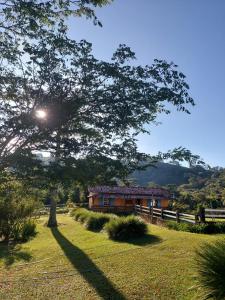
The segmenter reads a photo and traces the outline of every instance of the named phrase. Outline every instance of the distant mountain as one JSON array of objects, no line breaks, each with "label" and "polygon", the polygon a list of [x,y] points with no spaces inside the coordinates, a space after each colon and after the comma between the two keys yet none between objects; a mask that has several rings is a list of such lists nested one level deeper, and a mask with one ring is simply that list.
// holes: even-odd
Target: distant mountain
[{"label": "distant mountain", "polygon": [[176,164],[158,162],[155,167],[149,167],[144,171],[135,171],[131,177],[138,185],[142,186],[146,186],[151,182],[163,186],[169,184],[173,184],[180,185],[189,183],[189,177],[197,176],[203,178],[209,178],[211,175],[211,171],[205,169],[199,166],[191,168],[189,168]]}]

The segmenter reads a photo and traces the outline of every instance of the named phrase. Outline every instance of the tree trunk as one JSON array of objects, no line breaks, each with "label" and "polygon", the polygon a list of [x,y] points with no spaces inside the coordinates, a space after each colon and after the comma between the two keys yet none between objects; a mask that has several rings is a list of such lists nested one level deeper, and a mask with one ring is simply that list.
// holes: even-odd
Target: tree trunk
[{"label": "tree trunk", "polygon": [[[54,188],[50,190],[52,191],[51,194],[50,211],[49,218],[47,225],[49,227],[57,227],[58,224],[57,223],[56,210],[57,200],[57,189],[54,189]],[[61,135],[60,129],[58,129],[56,139],[57,137],[56,148],[55,159],[55,163],[56,165],[59,164],[60,153]]]},{"label": "tree trunk", "polygon": [[52,198],[51,196],[51,204],[50,208],[49,219],[47,225],[49,227],[57,227],[56,209],[57,202],[56,201],[53,196]]}]

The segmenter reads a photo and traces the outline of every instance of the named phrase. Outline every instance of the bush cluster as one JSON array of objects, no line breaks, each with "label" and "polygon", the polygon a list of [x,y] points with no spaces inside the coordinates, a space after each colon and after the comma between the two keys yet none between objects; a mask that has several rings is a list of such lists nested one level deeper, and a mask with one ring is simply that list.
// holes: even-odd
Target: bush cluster
[{"label": "bush cluster", "polygon": [[73,218],[77,221],[84,224],[85,228],[92,231],[99,231],[104,229],[108,235],[110,239],[121,241],[125,241],[130,239],[137,238],[141,237],[147,233],[147,226],[145,222],[139,218],[134,216],[121,217],[115,216],[117,215],[112,214],[93,212],[83,208],[75,208],[70,213]]},{"label": "bush cluster", "polygon": [[28,241],[29,239],[30,238],[36,235],[36,224],[34,220],[32,219],[25,219],[14,222],[12,223],[14,224],[10,224],[6,222],[1,222],[0,234],[3,239],[7,241],[12,240],[24,242]]},{"label": "bush cluster", "polygon": [[36,224],[34,220],[30,219],[29,219],[27,221],[26,219],[23,223],[19,223],[17,226],[15,226],[12,232],[14,240],[21,241],[25,242],[29,240],[29,239],[37,234],[36,228]]},{"label": "bush cluster", "polygon": [[127,240],[140,237],[145,235],[147,232],[147,226],[145,222],[144,224],[144,221],[137,217],[133,216],[130,216],[126,217],[120,217],[116,219],[111,219],[110,222],[106,223],[105,227],[104,228],[106,231],[110,239],[122,241],[123,240]]},{"label": "bush cluster", "polygon": [[0,238],[5,241],[14,240],[26,241],[31,236],[35,234],[35,229],[36,227],[34,221],[32,221],[32,217],[34,212],[38,206],[38,202],[35,198],[30,191],[25,189],[21,182],[11,180],[0,184]]},{"label": "bush cluster", "polygon": [[71,212],[71,216],[74,217],[75,220],[83,224],[89,230],[95,231],[99,231],[103,229],[104,225],[112,219],[118,218],[116,217],[118,216],[111,214],[107,214],[89,211],[89,210],[83,208],[79,208],[77,209],[73,209]]},{"label": "bush cluster", "polygon": [[94,213],[93,215],[92,213],[86,221],[85,226],[88,230],[97,231],[101,230],[104,226],[107,223],[112,219],[110,218],[114,218],[115,216],[113,217],[109,215],[98,213]]},{"label": "bush cluster", "polygon": [[184,231],[194,233],[204,234],[208,234],[225,233],[225,222],[221,223],[213,223],[195,224],[181,223],[177,223],[173,221],[168,221],[167,220],[166,225],[169,229],[171,229],[179,231]]}]

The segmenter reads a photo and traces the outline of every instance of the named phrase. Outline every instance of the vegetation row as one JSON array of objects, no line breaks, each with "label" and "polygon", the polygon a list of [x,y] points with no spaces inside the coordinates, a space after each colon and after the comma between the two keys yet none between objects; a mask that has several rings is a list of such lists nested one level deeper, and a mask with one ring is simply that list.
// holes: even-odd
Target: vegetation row
[{"label": "vegetation row", "polygon": [[101,231],[103,228],[107,233],[109,238],[113,240],[127,240],[140,237],[147,233],[147,225],[140,219],[134,216],[122,217],[117,216],[113,214],[108,214],[93,212],[83,208],[74,209],[71,213],[75,220],[83,224],[88,230],[97,231]]},{"label": "vegetation row", "polygon": [[79,209],[74,209],[71,213],[75,220],[83,224],[84,224],[85,228],[89,230],[96,231],[101,231],[106,223],[110,221],[113,218],[117,218],[117,216],[112,214],[107,214],[95,212],[90,211],[84,208],[77,208]]},{"label": "vegetation row", "polygon": [[165,223],[168,228],[171,229],[178,231],[182,231],[194,233],[204,234],[208,234],[225,233],[225,222],[218,223],[214,223],[210,222],[211,223],[197,224],[179,223],[177,223],[173,221],[168,221]]}]

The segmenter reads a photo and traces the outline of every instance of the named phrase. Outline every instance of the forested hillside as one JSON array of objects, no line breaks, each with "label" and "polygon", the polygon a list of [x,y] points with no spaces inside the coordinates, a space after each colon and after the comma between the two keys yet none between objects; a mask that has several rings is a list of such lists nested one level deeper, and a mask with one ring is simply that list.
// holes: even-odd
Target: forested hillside
[{"label": "forested hillside", "polygon": [[174,164],[159,162],[156,167],[150,167],[143,171],[137,171],[131,176],[136,184],[145,186],[157,184],[155,185],[165,186],[170,189],[172,197],[171,204],[171,208],[176,209],[192,210],[197,208],[198,205],[202,205],[215,208],[220,207],[225,205],[225,169],[216,167],[217,168],[210,168],[206,169],[200,166],[196,166],[192,168],[183,167],[178,164]]},{"label": "forested hillside", "polygon": [[189,179],[189,183],[187,184],[180,185],[178,188],[179,191],[183,193],[190,194],[196,199],[200,199],[198,200],[202,202],[207,202],[209,199],[211,202],[220,201],[224,206],[225,198],[225,169],[220,168],[222,169],[213,169],[209,172],[211,172],[210,177],[205,177],[194,176]]},{"label": "forested hillside", "polygon": [[176,164],[158,162],[155,167],[149,167],[144,171],[135,171],[132,176],[134,180],[138,185],[145,186],[151,182],[156,184],[163,185],[171,184],[180,185],[189,183],[189,179],[194,176],[197,176],[201,178],[210,178],[213,172],[209,170],[206,170],[202,167],[198,166],[193,168],[189,168]]}]

